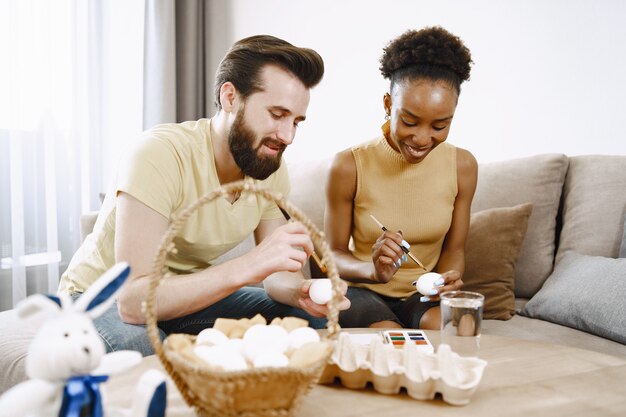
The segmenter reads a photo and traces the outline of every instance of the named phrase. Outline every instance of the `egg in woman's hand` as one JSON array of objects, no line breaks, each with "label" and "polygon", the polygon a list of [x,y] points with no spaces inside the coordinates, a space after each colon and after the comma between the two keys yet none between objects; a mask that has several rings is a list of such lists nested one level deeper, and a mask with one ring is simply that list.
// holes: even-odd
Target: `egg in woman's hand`
[{"label": "egg in woman's hand", "polygon": [[332,284],[330,279],[325,278],[321,279],[314,279],[312,283],[309,288],[309,296],[315,304],[323,305],[327,304],[331,300],[332,296]]},{"label": "egg in woman's hand", "polygon": [[226,371],[236,371],[248,369],[248,364],[241,354],[231,349],[225,344],[223,345],[213,346],[201,345],[194,347],[194,353],[208,364],[212,366],[219,367]]},{"label": "egg in woman's hand", "polygon": [[266,325],[258,324],[249,328],[245,333],[243,337],[243,354],[250,362],[254,363],[255,359],[260,353],[272,351],[280,353],[284,353],[288,347],[288,332],[282,327],[274,325]]},{"label": "egg in woman's hand", "polygon": [[216,329],[212,328],[206,328],[199,333],[196,338],[196,345],[202,345],[215,346],[223,344],[228,342],[229,338],[222,332]]},{"label": "egg in woman's hand", "polygon": [[413,282],[413,285],[415,285],[418,292],[425,296],[429,296],[434,294],[431,293],[433,289],[435,289],[437,285],[435,283],[443,278],[442,275],[434,272],[428,272],[419,277],[416,281]]},{"label": "egg in woman's hand", "polygon": [[320,338],[317,331],[309,327],[301,327],[293,330],[288,334],[289,346],[288,344],[289,350],[294,350],[299,348],[307,343],[314,342],[319,342]]}]

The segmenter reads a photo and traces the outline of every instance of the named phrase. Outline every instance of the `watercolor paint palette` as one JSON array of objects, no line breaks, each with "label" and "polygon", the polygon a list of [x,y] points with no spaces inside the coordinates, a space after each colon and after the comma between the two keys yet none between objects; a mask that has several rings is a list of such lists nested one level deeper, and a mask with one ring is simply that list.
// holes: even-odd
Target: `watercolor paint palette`
[{"label": "watercolor paint palette", "polygon": [[[344,386],[351,389],[364,389],[370,383],[377,392],[384,394],[399,394],[404,387],[410,397],[419,400],[432,400],[439,392],[444,402],[454,405],[464,405],[469,403],[481,380],[487,362],[478,358],[461,357],[444,344],[440,345],[436,353],[426,350],[430,343],[424,345],[417,334],[411,334],[414,330],[398,331],[401,336],[394,334],[396,331],[372,333],[355,337],[348,332],[340,333],[333,352],[319,381],[320,384],[331,384],[338,380]],[[397,343],[393,344],[394,338],[403,338],[400,346],[400,339],[396,339]]]},{"label": "watercolor paint palette", "polygon": [[405,344],[408,343],[416,345],[418,349],[426,352],[433,353],[434,349],[426,334],[420,330],[398,330],[390,331],[382,331],[383,342],[390,344],[397,349],[403,349]]}]

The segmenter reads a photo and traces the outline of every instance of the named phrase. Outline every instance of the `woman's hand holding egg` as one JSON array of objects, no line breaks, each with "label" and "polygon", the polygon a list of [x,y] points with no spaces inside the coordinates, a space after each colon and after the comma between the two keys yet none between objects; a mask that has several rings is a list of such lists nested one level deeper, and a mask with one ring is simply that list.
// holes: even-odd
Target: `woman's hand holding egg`
[{"label": "woman's hand holding egg", "polygon": [[425,297],[421,297],[420,301],[431,301],[430,297],[438,295],[438,287],[442,286],[444,282],[443,276],[437,273],[433,272],[428,272],[419,277],[418,279],[412,283],[416,286],[417,291]]}]

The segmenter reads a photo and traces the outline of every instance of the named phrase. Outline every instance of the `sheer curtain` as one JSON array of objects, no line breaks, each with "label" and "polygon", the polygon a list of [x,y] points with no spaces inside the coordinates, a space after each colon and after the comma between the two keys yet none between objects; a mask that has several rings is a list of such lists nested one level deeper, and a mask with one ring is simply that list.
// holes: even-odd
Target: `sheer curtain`
[{"label": "sheer curtain", "polygon": [[153,0],[137,1],[115,0],[0,0],[0,196],[0,311],[8,309],[31,293],[51,293],[56,291],[59,277],[80,244],[79,223],[81,214],[100,209],[99,195],[107,190],[121,152],[144,130],[158,123],[188,120],[211,116],[213,109],[213,77],[216,66],[232,41],[228,29],[230,7],[227,0]]},{"label": "sheer curtain", "polygon": [[[0,0],[0,114],[0,311],[10,308],[31,293],[52,293],[56,291],[59,278],[80,243],[79,222],[81,214],[98,209],[100,205],[99,194],[104,190],[112,153],[108,139],[116,134],[108,122],[112,115],[111,78],[109,74],[113,58],[111,40],[105,37],[112,7],[118,2],[71,0]],[[141,68],[137,68],[137,83],[140,79]],[[141,122],[136,123],[139,133]]]},{"label": "sheer curtain", "polygon": [[[68,261],[67,256],[78,244],[78,220],[81,210],[90,205],[90,182],[82,179],[92,177],[88,158],[83,161],[81,157],[89,154],[88,142],[82,139],[89,129],[90,121],[83,111],[89,107],[88,85],[97,74],[83,73],[81,66],[86,55],[87,44],[93,39],[87,28],[76,24],[79,13],[89,13],[87,9],[75,10],[73,1],[19,1],[3,0],[0,4],[0,42],[3,60],[0,70],[0,143],[1,164],[0,169],[1,214],[0,219],[0,309],[8,309],[32,292],[55,292],[60,271]],[[91,74],[87,78],[80,74]]]}]

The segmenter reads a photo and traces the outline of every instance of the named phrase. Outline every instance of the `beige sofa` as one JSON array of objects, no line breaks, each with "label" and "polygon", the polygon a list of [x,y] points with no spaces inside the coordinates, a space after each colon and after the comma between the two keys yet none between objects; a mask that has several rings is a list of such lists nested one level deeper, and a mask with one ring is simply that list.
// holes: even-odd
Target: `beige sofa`
[{"label": "beige sofa", "polygon": [[[584,270],[587,275],[594,274],[596,266],[605,275],[612,273],[626,285],[626,260],[603,259],[617,257],[623,240],[626,209],[626,156],[590,155],[569,157],[562,154],[545,154],[535,156],[491,163],[479,164],[478,184],[472,207],[473,214],[497,207],[510,207],[532,202],[533,209],[514,270],[515,315],[509,320],[483,320],[483,333],[569,345],[619,356],[626,356],[626,345],[622,344],[626,333],[626,286],[620,295],[616,294],[617,288],[603,281],[607,276],[597,276],[598,289],[580,294],[575,287],[582,279],[577,272]],[[290,164],[289,169],[292,186],[291,201],[299,207],[321,228],[323,224],[325,183],[331,159],[306,163]],[[545,294],[533,310],[524,313],[545,319],[533,318],[519,314],[530,299],[536,295],[547,280],[572,289],[560,292],[558,285]],[[603,325],[609,321],[621,336],[621,343],[589,332],[606,333],[606,328],[594,328],[598,321]],[[613,297],[618,306],[609,305],[604,308],[602,303],[580,304],[595,294]],[[550,321],[554,315],[561,322],[587,330],[580,330]],[[546,303],[549,307],[558,305],[561,310],[544,312]],[[569,250],[584,256],[572,255],[564,259]],[[481,265],[467,265],[468,269],[478,270]],[[607,271],[602,262],[610,263],[612,271]],[[485,241],[496,237],[480,236]],[[494,256],[496,253],[486,253],[482,257]],[[621,311],[625,314],[620,317],[614,317]],[[562,267],[554,270],[555,262]],[[468,253],[476,248],[467,248]],[[563,321],[561,314],[568,316]]]},{"label": "beige sofa", "polygon": [[[617,258],[625,236],[624,225],[626,214],[626,155],[589,155],[569,157],[563,154],[543,154],[534,156],[490,163],[479,164],[478,183],[472,206],[473,217],[494,208],[514,207],[529,202],[533,207],[522,243],[511,271],[511,304],[515,314],[508,320],[487,319],[482,322],[483,333],[568,345],[618,356],[626,356],[626,320],[626,296],[626,258],[615,260],[607,258]],[[321,160],[288,164],[292,190],[289,200],[298,207],[322,230],[325,205],[325,184],[332,159]],[[591,268],[586,274],[593,274],[596,263],[619,262],[611,268],[625,271],[616,273],[625,286],[621,295],[608,282],[606,288],[599,286],[596,293],[614,295],[620,305],[614,310],[578,303],[580,296],[595,297],[593,292],[578,295],[579,269]],[[563,314],[573,319],[582,317],[583,324],[576,321],[563,326],[559,311],[544,312],[541,305],[530,311],[523,311],[529,300],[537,294],[549,278],[562,280],[563,276],[574,281],[573,294],[564,300],[556,288],[545,296],[544,304],[559,305]],[[607,330],[593,327],[598,322],[612,322],[621,336],[621,343],[599,335]],[[553,277],[555,268],[569,250],[580,255],[569,268],[563,262],[559,275]],[[250,249],[254,243],[250,237],[223,257],[229,259]],[[491,248],[492,253],[468,255],[468,262],[497,255],[500,250]],[[477,265],[467,265],[467,269],[480,275],[480,267],[498,264],[497,259]],[[475,243],[498,239],[487,234],[467,241]],[[489,233],[489,227],[482,227],[478,233]],[[603,283],[604,276],[598,276],[599,285]],[[554,303],[549,297],[558,294]],[[510,239],[500,237],[499,243]],[[477,248],[468,247],[470,254]],[[618,316],[620,310],[625,314]]]},{"label": "beige sofa", "polygon": [[[545,154],[531,157],[479,165],[478,185],[472,208],[473,214],[485,213],[488,209],[517,206],[524,203],[532,203],[533,207],[523,241],[514,262],[509,259],[511,274],[510,290],[514,290],[514,304],[517,313],[538,294],[544,283],[565,277],[577,283],[577,268],[597,262],[619,262],[616,268],[626,271],[626,259],[616,260],[622,243],[626,208],[626,156],[580,156],[570,157],[560,154]],[[588,323],[574,324],[585,331],[559,324],[562,320],[539,319],[516,314],[509,320],[483,320],[483,333],[508,336],[574,346],[618,356],[626,356],[626,345],[608,338],[589,333]],[[323,227],[325,184],[331,159],[289,165],[292,188],[290,200],[307,214],[319,228]],[[576,285],[567,285],[570,289],[557,294],[557,301],[553,302],[547,296],[547,306],[557,305],[563,299],[571,303],[561,306],[567,316],[586,315],[587,307],[591,316],[599,316],[601,323],[617,319],[623,326],[616,332],[623,337],[626,332],[623,315],[616,318],[612,309],[615,304],[589,303],[576,303],[580,297],[605,298],[604,293],[616,300],[618,310],[626,308],[626,298],[613,287],[599,287],[596,291],[603,296],[595,296],[593,291],[577,292]],[[23,353],[16,357],[15,352],[22,352],[34,331],[32,325],[26,325],[23,332],[0,340],[0,393],[23,377]],[[565,269],[555,278],[554,265],[567,258],[566,251],[574,251],[584,256],[576,261],[574,273]],[[248,250],[254,242],[249,238],[222,258],[228,259]],[[8,323],[16,319],[13,311],[0,313],[0,334],[4,333]],[[95,215],[85,215],[81,227],[83,234],[92,229]],[[471,259],[488,259],[492,264],[499,262],[496,252],[474,255]],[[477,237],[487,242],[496,239],[483,227]],[[468,269],[480,272],[482,265],[468,265]],[[535,316],[550,316],[553,312],[546,314],[530,311]],[[592,329],[596,333],[607,332],[604,328]],[[509,240],[507,236],[498,236],[503,243]],[[597,280],[601,285],[605,276],[597,276]]]}]

